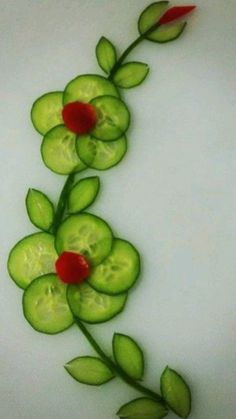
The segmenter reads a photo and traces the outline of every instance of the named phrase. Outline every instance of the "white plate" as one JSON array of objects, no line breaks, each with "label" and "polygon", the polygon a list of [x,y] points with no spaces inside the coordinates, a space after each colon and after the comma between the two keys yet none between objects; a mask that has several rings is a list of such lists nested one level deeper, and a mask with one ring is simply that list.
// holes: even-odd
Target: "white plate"
[{"label": "white plate", "polygon": [[[142,254],[143,266],[142,280],[130,296],[125,312],[110,323],[90,328],[108,351],[113,331],[130,334],[144,347],[147,363],[145,383],[158,391],[160,374],[166,364],[180,371],[191,385],[193,396],[192,419],[234,419],[236,410],[235,385],[236,346],[235,319],[236,274],[235,263],[236,226],[235,189],[236,161],[235,120],[236,0],[197,0],[198,10],[190,19],[186,32],[178,41],[165,45],[144,42],[129,58],[150,63],[151,73],[143,85],[123,94],[132,112],[132,127],[129,133],[129,152],[126,159],[114,169],[101,174],[102,192],[92,210],[109,221],[119,236],[126,238],[136,244]],[[49,0],[6,0],[1,2],[1,229],[1,328],[0,417],[6,419],[112,419],[120,405],[139,395],[117,379],[99,388],[86,387],[75,382],[63,369],[63,365],[75,356],[94,353],[76,327],[60,335],[51,337],[34,332],[23,318],[21,306],[21,292],[8,277],[5,266],[8,251],[18,239],[34,230],[27,219],[24,200],[28,187],[40,188],[56,199],[62,186],[63,178],[52,173],[43,166],[40,156],[40,138],[31,126],[29,115],[32,102],[44,92],[60,89],[77,74],[100,72],[95,59],[94,48],[100,36],[105,34],[122,51],[137,35],[136,24],[139,14],[149,2],[141,0]]]}]

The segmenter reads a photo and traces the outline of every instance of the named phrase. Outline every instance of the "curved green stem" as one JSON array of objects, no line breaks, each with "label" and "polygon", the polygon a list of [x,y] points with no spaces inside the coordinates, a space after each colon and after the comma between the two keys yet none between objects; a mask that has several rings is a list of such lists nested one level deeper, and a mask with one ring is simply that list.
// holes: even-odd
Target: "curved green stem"
[{"label": "curved green stem", "polygon": [[59,198],[55,214],[53,223],[51,229],[52,233],[54,234],[56,233],[59,226],[62,221],[64,214],[67,202],[68,195],[70,191],[74,181],[75,174],[71,173],[68,177],[65,183]]},{"label": "curved green stem", "polygon": [[113,67],[109,75],[108,80],[112,80],[115,74],[120,67],[123,62],[133,49],[143,41],[149,35],[160,26],[158,22],[153,25],[145,32],[139,36],[136,40],[131,43],[128,47],[122,54]]},{"label": "curved green stem", "polygon": [[91,334],[82,322],[75,316],[75,321],[78,326],[84,335],[97,353],[110,369],[117,375],[125,382],[132,387],[143,394],[150,397],[155,400],[162,403],[164,405],[166,405],[165,400],[157,393],[145,387],[138,382],[133,379],[109,357],[95,340]]}]

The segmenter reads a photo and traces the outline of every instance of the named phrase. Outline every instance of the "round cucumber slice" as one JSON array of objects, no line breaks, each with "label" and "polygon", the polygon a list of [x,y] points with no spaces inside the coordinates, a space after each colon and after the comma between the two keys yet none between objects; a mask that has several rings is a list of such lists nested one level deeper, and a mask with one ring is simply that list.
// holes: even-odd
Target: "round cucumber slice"
[{"label": "round cucumber slice", "polygon": [[87,167],[80,159],[76,151],[76,135],[70,131],[63,125],[58,125],[48,132],[45,136],[42,143],[41,150],[42,158],[45,164],[49,169],[58,174],[66,175],[74,172],[78,172],[83,170]]},{"label": "round cucumber slice", "polygon": [[25,291],[23,297],[23,307],[24,315],[26,319],[34,329],[40,332],[50,334],[55,334],[63,331],[72,325],[74,321],[71,311],[67,302],[66,291],[67,293],[67,286],[61,282],[59,278],[54,274],[48,274],[35,279],[28,287]]},{"label": "round cucumber slice", "polygon": [[11,277],[20,288],[25,288],[30,284],[32,280],[40,276],[48,273],[55,272],[55,262],[58,257],[54,245],[54,236],[48,233],[40,232],[41,233],[36,233],[26,237],[19,241],[13,248],[10,253],[8,260],[8,270]]},{"label": "round cucumber slice", "polygon": [[45,134],[51,129],[55,126],[63,123],[62,114],[63,103],[62,105],[63,92],[51,92],[45,94],[37,99],[33,104],[31,111],[31,119],[35,129],[41,134]]},{"label": "round cucumber slice", "polygon": [[127,298],[127,294],[121,294],[117,296],[109,296],[95,291],[88,283],[84,283],[80,285],[71,286],[73,285],[68,286],[68,290],[67,295],[69,305],[71,309],[75,316],[84,321],[88,323],[99,323],[104,322],[109,320],[115,316],[123,310]]},{"label": "round cucumber slice", "polygon": [[56,244],[56,248],[59,254],[65,251],[70,251],[79,253],[85,256],[92,265],[95,266],[102,262],[102,260],[107,257],[111,250],[113,238],[111,229],[105,221],[94,215],[85,213],[81,214],[69,216],[60,226],[57,232],[55,244]]},{"label": "round cucumber slice", "polygon": [[94,98],[90,103],[94,106],[97,113],[97,122],[91,134],[96,138],[103,141],[110,141],[115,140],[121,137],[127,130],[129,126],[130,122],[130,114],[128,109],[122,100],[112,96],[107,95]]},{"label": "round cucumber slice", "polygon": [[136,249],[129,242],[119,239],[115,239],[113,242],[112,250],[106,259],[100,264],[93,269],[89,279],[89,284],[98,291],[111,295],[119,294],[131,288],[134,284],[140,272],[140,258]]},{"label": "round cucumber slice", "polygon": [[76,144],[77,152],[81,160],[89,167],[98,170],[106,170],[114,166],[120,162],[126,153],[127,149],[127,143],[126,136],[121,136],[118,140],[106,142],[98,140],[88,135],[86,136],[78,137]]},{"label": "round cucumber slice", "polygon": [[119,97],[118,91],[114,84],[109,81],[105,78],[101,76],[97,75],[82,75],[77,77],[68,83],[65,89],[63,97],[63,103],[66,104],[72,102],[78,101],[83,102],[90,102],[94,98],[98,96],[109,95]]}]

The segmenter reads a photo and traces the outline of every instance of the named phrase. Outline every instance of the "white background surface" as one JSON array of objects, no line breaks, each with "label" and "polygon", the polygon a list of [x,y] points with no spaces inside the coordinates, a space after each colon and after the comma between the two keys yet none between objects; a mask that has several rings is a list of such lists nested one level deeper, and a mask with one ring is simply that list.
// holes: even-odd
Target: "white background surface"
[{"label": "white background surface", "polygon": [[[144,347],[147,363],[145,383],[158,391],[160,375],[166,364],[178,370],[187,378],[193,393],[192,419],[235,419],[236,403],[236,330],[235,307],[236,283],[235,253],[236,245],[236,207],[235,203],[236,153],[235,122],[236,0],[197,0],[198,10],[189,20],[188,28],[178,41],[165,45],[144,42],[130,58],[150,63],[150,74],[143,86],[123,93],[134,118],[129,134],[129,153],[119,166],[101,175],[102,191],[92,211],[106,219],[120,236],[134,242],[143,256],[142,278],[130,297],[125,312],[109,323],[90,328],[98,339],[109,350],[113,331],[130,334]],[[21,292],[8,277],[5,266],[9,250],[18,239],[34,231],[26,216],[24,200],[28,187],[40,188],[56,200],[64,179],[43,167],[40,155],[40,137],[32,128],[29,115],[32,102],[44,92],[62,89],[67,82],[78,74],[100,72],[96,63],[94,48],[100,36],[105,35],[117,45],[120,52],[137,36],[136,23],[140,12],[150,3],[145,0],[2,0],[0,5],[1,15],[1,141],[1,206],[0,229],[1,233],[0,330],[0,417],[6,419],[115,419],[115,411],[138,394],[117,379],[101,388],[86,387],[72,380],[62,366],[75,356],[94,353],[75,326],[63,334],[52,337],[36,333],[23,318],[21,307]]]}]

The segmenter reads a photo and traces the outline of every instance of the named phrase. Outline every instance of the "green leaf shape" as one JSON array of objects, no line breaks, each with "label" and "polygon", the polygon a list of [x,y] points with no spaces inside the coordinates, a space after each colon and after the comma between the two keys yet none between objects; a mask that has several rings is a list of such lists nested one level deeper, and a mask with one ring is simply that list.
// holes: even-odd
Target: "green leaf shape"
[{"label": "green leaf shape", "polygon": [[139,85],[144,81],[148,74],[149,70],[149,68],[147,64],[140,62],[128,62],[130,63],[123,64],[116,72],[113,78],[114,83],[120,88],[128,89]]},{"label": "green leaf shape", "polygon": [[116,140],[107,142],[98,140],[88,135],[79,137],[76,144],[78,154],[80,159],[89,167],[98,170],[107,170],[115,166],[122,160],[126,153],[127,149],[127,140],[125,135]]},{"label": "green leaf shape", "polygon": [[162,25],[153,30],[148,34],[144,34],[154,25],[158,22],[160,18],[166,10],[168,6],[169,1],[159,1],[161,2],[156,2],[147,7],[142,13],[139,19],[138,23],[138,27],[140,34],[145,36],[145,38],[151,41],[159,43],[164,43],[172,41],[176,39],[181,35],[185,28],[187,22],[183,22],[171,23],[166,25]]},{"label": "green leaf shape", "polygon": [[33,280],[41,275],[47,274],[55,271],[55,263],[58,257],[58,256],[55,250],[54,243],[55,237],[51,234],[44,232],[39,232],[25,237],[14,246],[9,255],[8,262],[8,271],[11,277],[20,288],[26,288]]},{"label": "green leaf shape", "polygon": [[116,363],[131,377],[136,380],[141,380],[143,376],[144,370],[144,357],[142,351],[138,345],[132,338],[128,336],[123,334],[115,333],[113,337],[112,346],[113,344],[113,352]]},{"label": "green leaf shape", "polygon": [[98,176],[93,176],[95,177],[90,177],[82,179],[75,184],[70,192],[68,199],[68,209],[70,213],[75,213],[79,212],[83,210],[92,204],[96,198],[99,191],[100,185],[100,181]]},{"label": "green leaf shape", "polygon": [[149,398],[143,397],[144,398],[139,398],[132,401],[122,406],[117,413],[120,418],[137,419],[162,419],[168,414],[168,410],[160,403]]},{"label": "green leaf shape", "polygon": [[62,332],[70,327],[74,323],[74,319],[66,298],[67,285],[62,282],[56,274],[48,274],[39,277],[32,281],[30,285],[26,289],[23,296],[23,309],[25,318],[36,331],[47,334],[56,334]]},{"label": "green leaf shape", "polygon": [[62,114],[63,104],[62,105],[63,92],[50,92],[43,95],[36,100],[33,104],[31,111],[31,119],[34,127],[39,133],[43,135],[47,133],[51,129],[57,125],[62,124],[63,122]]},{"label": "green leaf shape", "polygon": [[94,129],[91,133],[96,139],[104,141],[110,141],[118,139],[126,132],[129,126],[130,122],[130,115],[129,111],[127,107],[123,101],[113,96],[101,96],[94,99],[90,102],[95,108],[97,115],[97,122]]},{"label": "green leaf shape", "polygon": [[77,381],[84,384],[98,386],[106,383],[114,378],[114,374],[111,370],[101,359],[95,357],[85,356],[83,357],[78,357],[72,360],[65,365],[65,368],[70,375]]},{"label": "green leaf shape", "polygon": [[186,418],[189,416],[191,409],[191,394],[190,390],[188,386],[182,377],[174,370],[167,367],[162,374],[161,379],[161,392],[163,397],[166,401],[169,406],[178,416],[182,418]]},{"label": "green leaf shape", "polygon": [[97,60],[99,65],[105,73],[109,74],[114,65],[115,65],[117,58],[116,50],[113,44],[105,37],[101,37],[96,47],[96,54]]},{"label": "green leaf shape", "polygon": [[42,230],[47,231],[49,230],[53,222],[54,216],[55,210],[54,212],[54,207],[52,203],[46,195],[40,191],[35,189],[29,189],[26,198],[26,206],[28,215],[32,223],[37,227]]},{"label": "green leaf shape", "polygon": [[50,130],[44,137],[41,147],[41,153],[43,161],[46,167],[58,174],[67,175],[74,172],[78,172],[86,169],[86,165],[81,161],[77,153],[76,148],[76,142],[77,136],[63,125],[58,125]]}]

